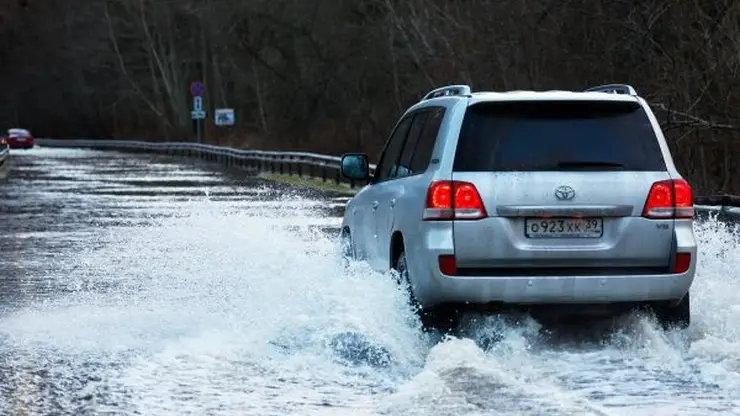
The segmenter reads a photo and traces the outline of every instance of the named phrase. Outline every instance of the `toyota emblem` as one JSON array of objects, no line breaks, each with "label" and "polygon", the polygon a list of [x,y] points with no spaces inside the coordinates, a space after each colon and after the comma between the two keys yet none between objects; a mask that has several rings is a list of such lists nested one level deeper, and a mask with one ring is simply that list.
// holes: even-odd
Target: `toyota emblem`
[{"label": "toyota emblem", "polygon": [[575,191],[572,187],[568,186],[560,186],[555,189],[555,195],[557,199],[565,201],[566,200],[572,200],[575,196]]}]

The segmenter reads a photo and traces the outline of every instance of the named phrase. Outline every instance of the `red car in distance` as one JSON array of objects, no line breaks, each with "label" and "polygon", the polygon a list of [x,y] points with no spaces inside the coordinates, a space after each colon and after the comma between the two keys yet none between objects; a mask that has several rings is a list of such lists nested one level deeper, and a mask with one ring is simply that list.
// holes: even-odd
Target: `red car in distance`
[{"label": "red car in distance", "polygon": [[16,128],[12,128],[7,130],[7,134],[1,137],[0,136],[0,141],[5,141],[11,149],[27,149],[35,147],[35,139],[29,131],[25,129]]}]

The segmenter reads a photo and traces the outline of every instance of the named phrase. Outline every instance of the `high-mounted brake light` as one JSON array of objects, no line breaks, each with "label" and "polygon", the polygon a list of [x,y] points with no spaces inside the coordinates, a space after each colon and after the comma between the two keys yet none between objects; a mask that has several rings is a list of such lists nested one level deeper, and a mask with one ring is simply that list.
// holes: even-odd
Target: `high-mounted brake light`
[{"label": "high-mounted brake light", "polygon": [[667,180],[656,182],[653,184],[648,195],[643,212],[643,217],[654,219],[689,219],[694,217],[694,213],[693,196],[691,186],[683,179],[676,180]]},{"label": "high-mounted brake light", "polygon": [[432,183],[428,189],[425,207],[423,215],[423,220],[474,220],[486,217],[487,215],[483,202],[476,188],[472,183],[460,181],[437,181]]}]

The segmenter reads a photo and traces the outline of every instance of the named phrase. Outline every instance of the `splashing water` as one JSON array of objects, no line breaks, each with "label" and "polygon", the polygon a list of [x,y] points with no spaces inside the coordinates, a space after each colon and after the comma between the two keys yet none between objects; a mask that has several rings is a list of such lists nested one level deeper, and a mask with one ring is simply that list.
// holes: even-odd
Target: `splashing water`
[{"label": "splashing water", "polygon": [[[397,379],[422,363],[424,346],[408,310],[403,309],[405,295],[388,280],[357,263],[347,270],[341,266],[334,237],[312,228],[310,209],[303,208],[300,200],[283,199],[283,208],[269,207],[246,215],[220,211],[210,203],[198,205],[189,217],[163,220],[160,225],[110,237],[116,243],[80,254],[78,267],[91,271],[71,284],[73,292],[31,310],[22,311],[4,320],[2,330],[10,344],[24,355],[14,357],[25,364],[53,354],[66,358],[69,371],[87,361],[95,361],[98,382],[88,383],[76,397],[59,397],[55,400],[75,402],[85,397],[99,397],[98,410],[122,406],[154,413],[194,410],[246,411],[251,414],[278,414],[303,408],[341,406],[368,406],[372,395],[391,388]],[[371,370],[382,356],[386,356],[383,372]],[[76,289],[108,286],[107,293]],[[356,354],[343,347],[348,341],[355,343]],[[73,375],[59,375],[62,380]]]},{"label": "splashing water", "polygon": [[0,366],[5,382],[0,382],[0,412],[46,412],[138,414],[397,414],[401,415],[566,414],[727,414],[740,408],[740,274],[740,245],[737,229],[710,220],[695,226],[701,247],[697,279],[692,294],[694,317],[692,328],[683,332],[664,332],[647,316],[626,316],[616,330],[602,336],[589,329],[566,336],[548,333],[526,317],[518,320],[490,317],[468,329],[467,338],[451,338],[436,344],[420,331],[402,293],[387,275],[376,273],[360,262],[343,266],[334,233],[326,234],[320,227],[339,224],[339,218],[324,218],[317,201],[285,196],[279,200],[234,207],[228,200],[191,202],[186,213],[158,220],[154,225],[114,229],[98,234],[100,242],[59,263],[78,272],[60,284],[59,295],[0,318]]},{"label": "splashing water", "polygon": [[[536,322],[525,318],[514,325],[509,318],[489,317],[467,333],[472,339],[454,339],[431,348],[423,370],[385,399],[382,408],[387,414],[419,415],[426,414],[514,414],[673,415],[740,414],[740,328],[735,324],[740,318],[740,272],[733,265],[740,263],[740,227],[711,220],[696,224],[695,231],[700,244],[698,273],[692,291],[693,324],[687,331],[662,331],[652,317],[636,315],[628,316],[607,331],[594,325],[566,334],[547,334]],[[478,346],[493,338],[497,340],[484,351]]]}]

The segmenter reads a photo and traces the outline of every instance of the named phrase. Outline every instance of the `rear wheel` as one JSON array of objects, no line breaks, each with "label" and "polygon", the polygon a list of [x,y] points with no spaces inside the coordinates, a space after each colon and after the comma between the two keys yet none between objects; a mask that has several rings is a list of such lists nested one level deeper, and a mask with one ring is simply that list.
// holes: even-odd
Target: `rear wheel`
[{"label": "rear wheel", "polygon": [[408,290],[409,303],[416,312],[419,317],[424,330],[437,330],[443,332],[452,332],[457,328],[458,320],[458,315],[457,310],[442,307],[431,309],[425,309],[421,307],[413,292],[413,288],[411,284],[405,251],[402,249],[397,257],[393,268],[397,274],[397,284],[407,286]]},{"label": "rear wheel", "polygon": [[396,283],[400,285],[406,285],[408,289],[409,304],[415,309],[419,309],[419,304],[416,299],[413,293],[409,276],[409,272],[407,266],[405,251],[402,250],[397,257],[394,263],[393,269],[396,273]]},{"label": "rear wheel", "polygon": [[677,328],[682,329],[688,328],[690,324],[690,295],[688,292],[676,305],[664,305],[654,309],[655,314],[658,321],[665,329]]}]

